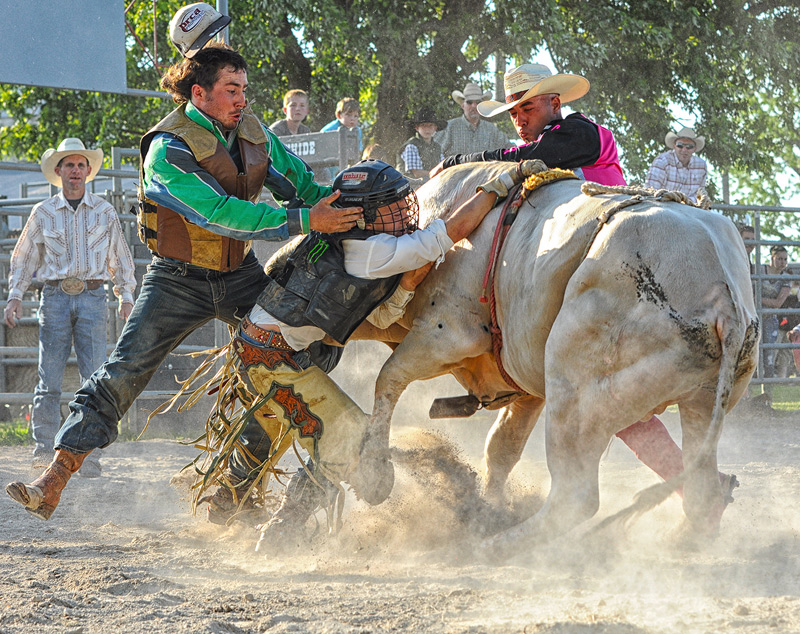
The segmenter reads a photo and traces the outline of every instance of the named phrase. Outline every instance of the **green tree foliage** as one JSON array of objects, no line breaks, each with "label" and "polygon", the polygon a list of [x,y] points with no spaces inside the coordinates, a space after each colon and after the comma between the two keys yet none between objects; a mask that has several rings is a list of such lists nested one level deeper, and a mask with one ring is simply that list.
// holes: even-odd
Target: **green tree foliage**
[{"label": "green tree foliage", "polygon": [[[494,69],[489,66],[496,54],[514,64],[529,61],[536,50],[546,45],[560,71],[584,74],[593,84],[588,96],[570,105],[612,129],[622,150],[624,167],[630,181],[644,181],[650,162],[664,149],[664,133],[687,122],[672,120],[676,106],[698,120],[697,130],[708,139],[704,156],[719,171],[731,172],[738,201],[777,205],[788,192],[775,176],[782,170],[800,171],[800,126],[796,77],[800,62],[800,2],[796,0],[596,0],[542,0],[534,3],[510,0],[230,0],[231,42],[250,62],[250,96],[255,113],[269,123],[282,117],[281,98],[285,89],[301,87],[311,93],[310,127],[318,129],[333,117],[335,103],[344,96],[358,97],[362,105],[362,124],[368,137],[394,150],[407,136],[404,120],[422,105],[432,105],[444,119],[460,114],[449,93],[475,77],[491,89]],[[58,138],[73,134],[106,149],[113,145],[135,146],[139,136],[172,106],[165,100],[0,85],[0,107],[18,121],[0,136],[1,153],[34,160]],[[149,50],[145,53],[131,33],[128,38],[128,84],[131,88],[158,89],[159,69],[179,59],[166,37],[168,20],[182,2],[173,0],[154,3],[134,0],[126,16],[135,34]],[[513,137],[507,118],[501,116],[500,121]],[[711,185],[719,193],[720,181]]]},{"label": "green tree foliage", "polygon": [[[768,1],[762,2],[690,0],[586,3],[576,0],[558,1],[560,27],[547,41],[560,67],[584,74],[593,82],[593,88],[580,105],[613,130],[624,150],[627,174],[642,179],[652,158],[662,149],[665,130],[673,126],[670,113],[674,104],[696,116],[698,131],[706,136],[705,158],[720,170],[727,170],[756,186],[760,204],[778,204],[781,191],[775,180],[777,159],[793,154],[786,141],[797,152],[798,125],[796,76],[800,55],[798,41],[800,6],[796,1]],[[794,139],[786,134],[794,129]]]}]

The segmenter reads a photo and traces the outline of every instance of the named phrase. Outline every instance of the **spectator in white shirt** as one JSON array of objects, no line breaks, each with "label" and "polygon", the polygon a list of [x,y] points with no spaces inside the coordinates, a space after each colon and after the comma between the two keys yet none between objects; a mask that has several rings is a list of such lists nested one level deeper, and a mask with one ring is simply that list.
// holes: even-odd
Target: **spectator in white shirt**
[{"label": "spectator in white shirt", "polygon": [[[61,423],[60,400],[64,371],[73,343],[81,376],[85,381],[106,359],[107,296],[104,283],[110,279],[119,302],[119,315],[124,321],[131,314],[135,286],[134,263],[115,210],[108,202],[86,190],[86,183],[92,180],[102,165],[103,150],[87,150],[80,139],[67,138],[55,149],[48,149],[41,158],[41,170],[49,182],[63,188],[58,194],[34,206],[11,256],[8,300],[4,313],[5,324],[12,329],[22,315],[22,299],[35,274],[42,285],[39,309],[39,381],[34,393],[31,421],[35,443],[33,467],[44,469],[53,458],[53,441]],[[80,473],[88,478],[101,475],[98,451],[83,463]]]},{"label": "spectator in white shirt", "polygon": [[705,161],[695,154],[703,150],[705,143],[704,137],[697,135],[693,129],[685,127],[676,133],[669,131],[665,138],[665,142],[670,151],[661,154],[654,161],[650,169],[647,179],[647,186],[656,189],[663,189],[682,192],[693,202],[697,202],[698,197],[705,194],[705,188],[707,176],[707,166]]}]

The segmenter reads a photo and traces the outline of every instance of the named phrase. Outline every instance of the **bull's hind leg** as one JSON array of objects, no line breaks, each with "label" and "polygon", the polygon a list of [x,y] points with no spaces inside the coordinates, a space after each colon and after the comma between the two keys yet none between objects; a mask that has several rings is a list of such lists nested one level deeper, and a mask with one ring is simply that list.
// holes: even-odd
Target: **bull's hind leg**
[{"label": "bull's hind leg", "polygon": [[[568,382],[561,382],[561,390],[551,389],[552,383],[548,377],[548,394],[546,418],[546,441],[547,463],[551,476],[551,488],[545,503],[535,515],[520,525],[504,532],[488,541],[487,546],[493,556],[507,557],[523,548],[534,548],[567,532],[578,524],[592,517],[599,507],[598,469],[601,456],[607,445],[609,434],[603,433],[590,424],[592,417],[586,407],[586,402]],[[562,392],[553,398],[548,395],[558,391]]]},{"label": "bull's hind leg", "polygon": [[544,399],[533,396],[518,399],[499,412],[498,416],[488,434],[485,445],[486,477],[484,495],[488,502],[494,505],[502,505],[505,501],[505,486],[511,471],[518,461],[544,406]]},{"label": "bull's hind leg", "polygon": [[511,548],[516,539],[524,537],[530,542],[540,543],[563,534],[593,516],[599,508],[598,473],[600,459],[611,437],[618,431],[640,420],[659,405],[672,399],[674,387],[664,372],[653,370],[674,368],[682,352],[650,334],[653,328],[657,334],[668,329],[669,325],[658,321],[658,315],[645,306],[641,315],[632,314],[621,319],[618,304],[622,292],[612,288],[611,292],[586,284],[575,284],[576,293],[568,293],[548,337],[545,353],[546,437],[547,462],[551,477],[551,489],[545,504],[536,515],[498,540],[501,552]]},{"label": "bull's hind leg", "polygon": [[[725,507],[724,495],[718,471],[716,451],[711,451],[695,471],[688,473],[683,488],[683,509],[692,528],[692,534],[700,536],[712,536],[717,533],[722,513]],[[708,429],[713,403],[689,404],[681,403],[679,407],[682,431],[682,440],[685,468],[697,459]]]}]

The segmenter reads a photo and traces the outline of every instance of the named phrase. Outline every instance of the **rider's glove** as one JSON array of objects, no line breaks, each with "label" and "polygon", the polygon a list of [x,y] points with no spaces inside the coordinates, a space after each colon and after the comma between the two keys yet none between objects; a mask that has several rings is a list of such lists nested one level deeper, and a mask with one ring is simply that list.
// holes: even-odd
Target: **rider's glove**
[{"label": "rider's glove", "polygon": [[533,174],[543,172],[549,168],[540,160],[536,159],[534,160],[525,160],[518,163],[512,163],[497,176],[491,180],[477,187],[476,191],[482,191],[496,194],[498,200],[502,199],[508,196],[509,190],[529,176]]}]

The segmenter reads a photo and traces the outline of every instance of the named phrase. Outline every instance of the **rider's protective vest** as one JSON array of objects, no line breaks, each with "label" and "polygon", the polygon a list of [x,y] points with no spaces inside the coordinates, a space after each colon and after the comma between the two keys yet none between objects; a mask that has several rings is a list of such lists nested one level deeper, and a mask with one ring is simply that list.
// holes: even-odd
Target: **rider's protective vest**
[{"label": "rider's protective vest", "polygon": [[625,185],[627,184],[620,166],[619,161],[616,143],[612,132],[604,127],[592,122],[597,127],[600,138],[600,155],[594,164],[587,166],[582,166],[581,169],[586,180],[591,181],[605,185]]},{"label": "rider's protective vest", "polygon": [[140,238],[153,253],[210,269],[225,272],[237,269],[251,248],[251,243],[219,235],[198,226],[172,210],[145,198],[143,165],[153,138],[159,133],[173,134],[187,144],[199,165],[213,177],[228,195],[257,203],[270,165],[266,134],[257,118],[250,113],[244,112],[237,130],[237,137],[243,168],[241,173],[228,150],[211,132],[193,121],[185,113],[185,105],[181,105],[162,120],[142,137],[140,148],[141,158],[138,217]]},{"label": "rider's protective vest", "polygon": [[338,343],[343,344],[372,311],[391,296],[399,283],[400,275],[377,279],[366,279],[349,275],[345,270],[342,240],[351,239],[366,239],[370,233],[355,229],[338,234],[323,234],[313,231],[304,238],[289,257],[283,269],[272,274],[266,287],[257,300],[258,304],[276,318],[287,325],[296,327],[313,325],[320,328]]}]

